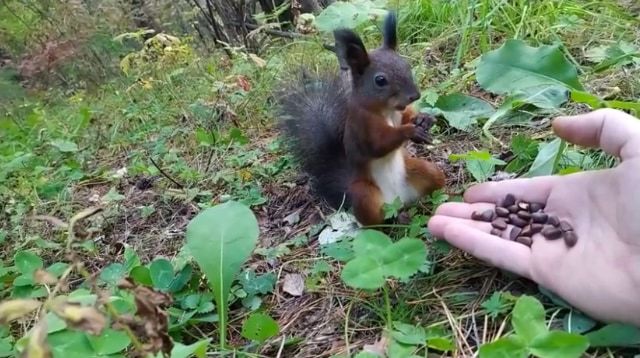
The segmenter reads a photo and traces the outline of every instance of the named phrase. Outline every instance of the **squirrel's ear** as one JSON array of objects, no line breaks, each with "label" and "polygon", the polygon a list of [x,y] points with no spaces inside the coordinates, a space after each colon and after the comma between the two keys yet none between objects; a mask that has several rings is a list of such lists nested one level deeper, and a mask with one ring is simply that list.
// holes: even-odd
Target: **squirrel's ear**
[{"label": "squirrel's ear", "polygon": [[397,45],[397,33],[396,29],[397,25],[396,15],[394,11],[389,11],[385,19],[383,26],[383,47],[391,50],[395,50]]},{"label": "squirrel's ear", "polygon": [[344,65],[347,64],[354,73],[362,74],[370,62],[365,46],[359,36],[351,30],[343,29],[334,30],[334,34],[336,50],[341,66],[344,70]]}]

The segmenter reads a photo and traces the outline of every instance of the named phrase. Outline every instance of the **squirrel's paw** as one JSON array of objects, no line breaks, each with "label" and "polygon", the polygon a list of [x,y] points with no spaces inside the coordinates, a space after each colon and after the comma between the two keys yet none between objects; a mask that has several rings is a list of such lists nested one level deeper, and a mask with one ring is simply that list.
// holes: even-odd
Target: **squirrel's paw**
[{"label": "squirrel's paw", "polygon": [[435,117],[429,115],[425,113],[417,113],[412,120],[415,126],[422,127],[426,132],[430,131],[430,130],[435,123],[436,121]]},{"label": "squirrel's paw", "polygon": [[436,120],[435,118],[427,114],[423,113],[418,113],[413,119],[412,121],[415,127],[414,130],[414,134],[411,140],[419,144],[426,143],[430,143],[431,141],[430,133],[429,132]]}]

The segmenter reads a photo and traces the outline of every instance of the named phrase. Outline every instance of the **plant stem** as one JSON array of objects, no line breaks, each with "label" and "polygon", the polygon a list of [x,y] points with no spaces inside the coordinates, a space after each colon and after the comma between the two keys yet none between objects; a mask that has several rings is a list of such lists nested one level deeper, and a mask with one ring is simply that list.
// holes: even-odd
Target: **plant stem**
[{"label": "plant stem", "polygon": [[391,328],[391,310],[390,299],[388,291],[386,284],[383,287],[384,296],[386,309],[386,315],[387,315],[386,319],[387,323],[386,325],[388,330],[392,329]]}]

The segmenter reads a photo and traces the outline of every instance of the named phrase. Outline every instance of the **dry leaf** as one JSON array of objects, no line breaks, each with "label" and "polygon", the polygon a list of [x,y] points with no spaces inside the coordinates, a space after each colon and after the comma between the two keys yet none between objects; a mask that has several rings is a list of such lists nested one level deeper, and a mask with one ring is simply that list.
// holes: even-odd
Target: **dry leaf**
[{"label": "dry leaf", "polygon": [[25,349],[22,353],[20,357],[23,358],[51,358],[52,356],[51,350],[46,342],[47,335],[47,331],[46,320],[41,320],[33,329],[29,338],[28,343]]},{"label": "dry leaf", "polygon": [[250,53],[249,56],[250,59],[260,68],[262,68],[266,66],[267,62],[261,58],[254,54]]},{"label": "dry leaf", "polygon": [[38,269],[34,272],[33,277],[34,275],[34,281],[40,284],[47,285],[55,285],[58,281],[56,277],[50,273],[42,269]]},{"label": "dry leaf", "polygon": [[79,329],[93,335],[99,335],[105,327],[106,323],[106,319],[102,313],[93,307],[84,307],[77,303],[67,302],[61,299],[54,301],[51,306],[52,311],[61,318],[65,320],[68,325],[74,328]]},{"label": "dry leaf", "polygon": [[302,296],[304,289],[304,280],[301,274],[287,274],[284,279],[283,290],[291,295],[296,296]]},{"label": "dry leaf", "polygon": [[249,91],[251,88],[250,82],[248,80],[245,76],[237,76],[236,79],[236,84],[245,91]]},{"label": "dry leaf", "polygon": [[301,209],[299,209],[290,214],[283,219],[284,222],[290,225],[293,225],[299,222],[300,220],[300,215]]},{"label": "dry leaf", "polygon": [[381,339],[370,345],[364,345],[363,348],[363,352],[366,352],[378,355],[381,357],[386,357],[386,354],[388,346],[388,340],[385,335],[380,338]]},{"label": "dry leaf", "polygon": [[40,307],[41,303],[40,301],[29,299],[16,299],[14,300],[10,300],[0,303],[0,324],[4,325],[14,320],[21,318],[25,316],[36,309]]}]

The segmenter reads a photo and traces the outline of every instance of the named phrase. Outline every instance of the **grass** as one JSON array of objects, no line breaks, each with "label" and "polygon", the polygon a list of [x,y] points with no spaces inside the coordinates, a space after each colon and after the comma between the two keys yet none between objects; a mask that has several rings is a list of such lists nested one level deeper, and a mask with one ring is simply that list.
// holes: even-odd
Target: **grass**
[{"label": "grass", "polygon": [[[113,263],[124,261],[125,247],[131,247],[145,264],[158,257],[179,258],[187,222],[203,207],[233,198],[251,206],[260,222],[260,244],[248,266],[259,274],[274,274],[277,282],[271,292],[260,295],[265,310],[279,322],[282,334],[299,340],[285,347],[281,357],[331,357],[375,343],[387,321],[399,321],[440,330],[458,356],[472,356],[480,345],[507,333],[507,309],[492,317],[484,304],[495,292],[538,295],[552,312],[557,309],[533,284],[487,266],[427,236],[430,267],[407,282],[388,282],[389,304],[380,293],[365,293],[345,287],[339,275],[342,262],[320,248],[314,226],[325,222],[332,213],[312,195],[278,138],[274,123],[271,93],[279,80],[288,77],[295,66],[335,65],[333,56],[312,40],[299,40],[291,44],[275,38],[260,56],[266,63],[239,56],[231,62],[190,52],[174,61],[153,66],[142,65],[139,73],[113,78],[95,90],[66,93],[62,90],[31,93],[24,98],[7,100],[0,109],[0,235],[3,267],[11,266],[16,252],[30,249],[50,264],[64,259],[65,232],[58,225],[88,206],[102,205],[105,211],[81,223],[83,233],[74,248],[89,272],[98,273]],[[627,100],[637,100],[640,86],[639,65],[616,67],[596,73],[585,55],[588,49],[622,40],[639,45],[638,20],[617,1],[530,1],[470,0],[448,1],[406,0],[400,8],[401,51],[412,61],[421,88],[443,95],[460,90],[494,103],[498,100],[475,86],[470,68],[477,57],[514,37],[535,45],[558,42],[584,74],[584,82],[592,92]],[[450,162],[447,155],[485,149],[498,157],[504,150],[483,140],[478,129],[463,133],[440,121],[435,144],[424,153],[447,169],[447,192],[449,200],[458,200],[463,189],[475,181],[462,162]],[[524,127],[500,127],[493,133],[508,144],[515,133],[530,134],[539,142],[551,136],[547,121],[536,121]],[[207,336],[215,337],[215,324],[204,322],[189,325],[175,334],[185,343]],[[230,344],[247,345],[239,332],[247,311],[237,299],[232,306]],[[281,290],[286,273],[302,273],[306,278],[306,293],[295,297]],[[566,167],[609,167],[613,160],[594,150]],[[416,205],[413,226],[421,228],[438,201],[433,198]],[[280,341],[272,341],[254,356],[277,356]],[[379,41],[376,26],[362,26],[370,47]],[[398,225],[384,230],[399,239],[412,229]],[[314,265],[320,261],[329,263],[328,272],[317,272]],[[588,356],[614,356],[614,351],[594,350]],[[14,337],[24,335],[26,327],[14,327]],[[562,109],[566,112],[585,111],[584,107],[574,106]],[[13,286],[5,285],[2,292],[8,298]],[[502,303],[511,304],[508,294]]]}]

